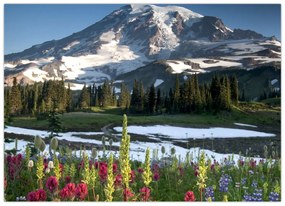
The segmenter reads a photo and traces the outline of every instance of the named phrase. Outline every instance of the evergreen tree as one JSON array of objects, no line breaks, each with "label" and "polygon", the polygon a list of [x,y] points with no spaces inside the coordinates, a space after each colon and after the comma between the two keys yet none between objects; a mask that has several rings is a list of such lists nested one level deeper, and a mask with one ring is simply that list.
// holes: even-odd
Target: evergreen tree
[{"label": "evergreen tree", "polygon": [[134,112],[138,111],[139,105],[139,100],[140,102],[139,97],[140,99],[139,92],[139,86],[137,80],[134,80],[133,86],[133,90],[131,96],[131,102],[130,107],[132,112]]},{"label": "evergreen tree", "polygon": [[157,114],[161,114],[162,112],[162,103],[161,92],[160,88],[158,88],[157,93],[156,103],[155,110]]},{"label": "evergreen tree", "polygon": [[230,80],[231,94],[231,100],[233,104],[237,105],[238,103],[239,92],[238,89],[238,83],[237,78],[234,74],[234,76],[232,76]]},{"label": "evergreen tree", "polygon": [[148,97],[148,109],[150,114],[153,114],[155,109],[156,101],[156,97],[155,88],[153,84],[152,85],[150,88],[149,94]]},{"label": "evergreen tree", "polygon": [[22,107],[21,98],[21,94],[20,90],[18,86],[16,77],[14,77],[13,80],[13,85],[11,89],[11,92],[9,96],[10,97],[9,100],[10,112],[12,115],[16,115],[20,114]]},{"label": "evergreen tree", "polygon": [[180,104],[179,106],[180,93],[180,89],[179,76],[177,75],[176,74],[175,87],[173,101],[173,108],[174,112],[178,112],[179,110],[179,108]]},{"label": "evergreen tree", "polygon": [[72,94],[70,86],[70,83],[68,83],[67,95],[66,100],[67,101],[66,108],[67,113],[68,112],[72,111]]},{"label": "evergreen tree", "polygon": [[89,107],[90,105],[90,98],[89,96],[90,94],[87,88],[86,87],[85,83],[84,85],[80,95],[78,103],[78,106],[80,109]]}]

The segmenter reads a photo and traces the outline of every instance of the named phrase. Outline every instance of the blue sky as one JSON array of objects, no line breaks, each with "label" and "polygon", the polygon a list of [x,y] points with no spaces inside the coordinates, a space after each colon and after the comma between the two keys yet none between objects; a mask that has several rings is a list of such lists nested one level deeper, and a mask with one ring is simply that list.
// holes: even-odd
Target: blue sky
[{"label": "blue sky", "polygon": [[[81,30],[100,20],[114,10],[120,8],[123,4],[94,5],[80,5],[64,4],[66,5],[44,4],[35,5],[29,4],[6,4],[4,7],[4,54],[22,51],[36,44],[55,39],[59,39]],[[185,4],[177,6],[182,6],[205,16],[216,16],[222,19],[226,26],[232,28],[250,29],[267,36],[276,36],[279,40],[281,37],[281,6],[277,4],[273,5],[264,4],[246,5],[238,4],[240,5],[230,4],[226,5],[222,4]]]}]

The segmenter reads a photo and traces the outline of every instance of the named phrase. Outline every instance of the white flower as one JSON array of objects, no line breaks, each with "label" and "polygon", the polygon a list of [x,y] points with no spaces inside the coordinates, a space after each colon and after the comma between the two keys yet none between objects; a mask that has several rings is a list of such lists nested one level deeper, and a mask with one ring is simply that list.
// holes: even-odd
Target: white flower
[{"label": "white flower", "polygon": [[50,169],[54,168],[54,164],[53,161],[49,161],[48,166],[49,170]]},{"label": "white flower", "polygon": [[29,160],[28,165],[29,168],[31,168],[35,165],[34,164],[33,160]]},{"label": "white flower", "polygon": [[46,168],[45,172],[47,175],[50,171],[50,168]]}]

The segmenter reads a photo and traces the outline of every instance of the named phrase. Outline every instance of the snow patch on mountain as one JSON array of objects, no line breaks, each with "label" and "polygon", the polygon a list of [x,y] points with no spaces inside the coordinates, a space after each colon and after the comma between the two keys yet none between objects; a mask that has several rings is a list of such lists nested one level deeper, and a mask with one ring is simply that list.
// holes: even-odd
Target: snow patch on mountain
[{"label": "snow patch on mountain", "polygon": [[155,84],[154,82],[154,87],[157,87],[165,81],[161,79],[156,79]]},{"label": "snow patch on mountain", "polygon": [[69,50],[76,45],[80,44],[80,41],[76,41],[72,42],[62,49],[65,50]]},{"label": "snow patch on mountain", "polygon": [[172,69],[174,74],[179,73],[185,72],[185,71],[190,74],[201,73],[205,73],[206,71],[202,69],[193,69],[191,65],[188,65],[183,62],[185,61],[179,61],[170,60],[166,61],[166,65],[167,63]]}]

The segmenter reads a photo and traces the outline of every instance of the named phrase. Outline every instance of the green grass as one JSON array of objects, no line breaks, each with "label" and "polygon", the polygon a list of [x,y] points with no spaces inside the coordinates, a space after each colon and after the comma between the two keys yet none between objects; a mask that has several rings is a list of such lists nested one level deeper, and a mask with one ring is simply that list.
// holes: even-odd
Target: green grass
[{"label": "green grass", "polygon": [[[265,126],[270,127],[280,128],[280,110],[273,109],[267,106],[263,103],[257,103],[254,102],[250,103],[242,103],[230,112],[222,112],[218,114],[184,114],[166,115],[144,116],[140,116],[128,115],[128,125],[140,125],[163,124],[182,126],[202,127],[213,126],[233,126],[233,122],[238,122]],[[109,124],[116,125],[117,126],[122,124],[122,113],[119,108],[100,109],[91,109],[98,112],[73,112],[60,115],[62,122],[63,131],[100,131],[101,128]],[[36,118],[28,117],[18,117],[13,119],[13,122],[9,125],[27,128],[42,129],[48,129],[48,120],[37,120]]]}]

